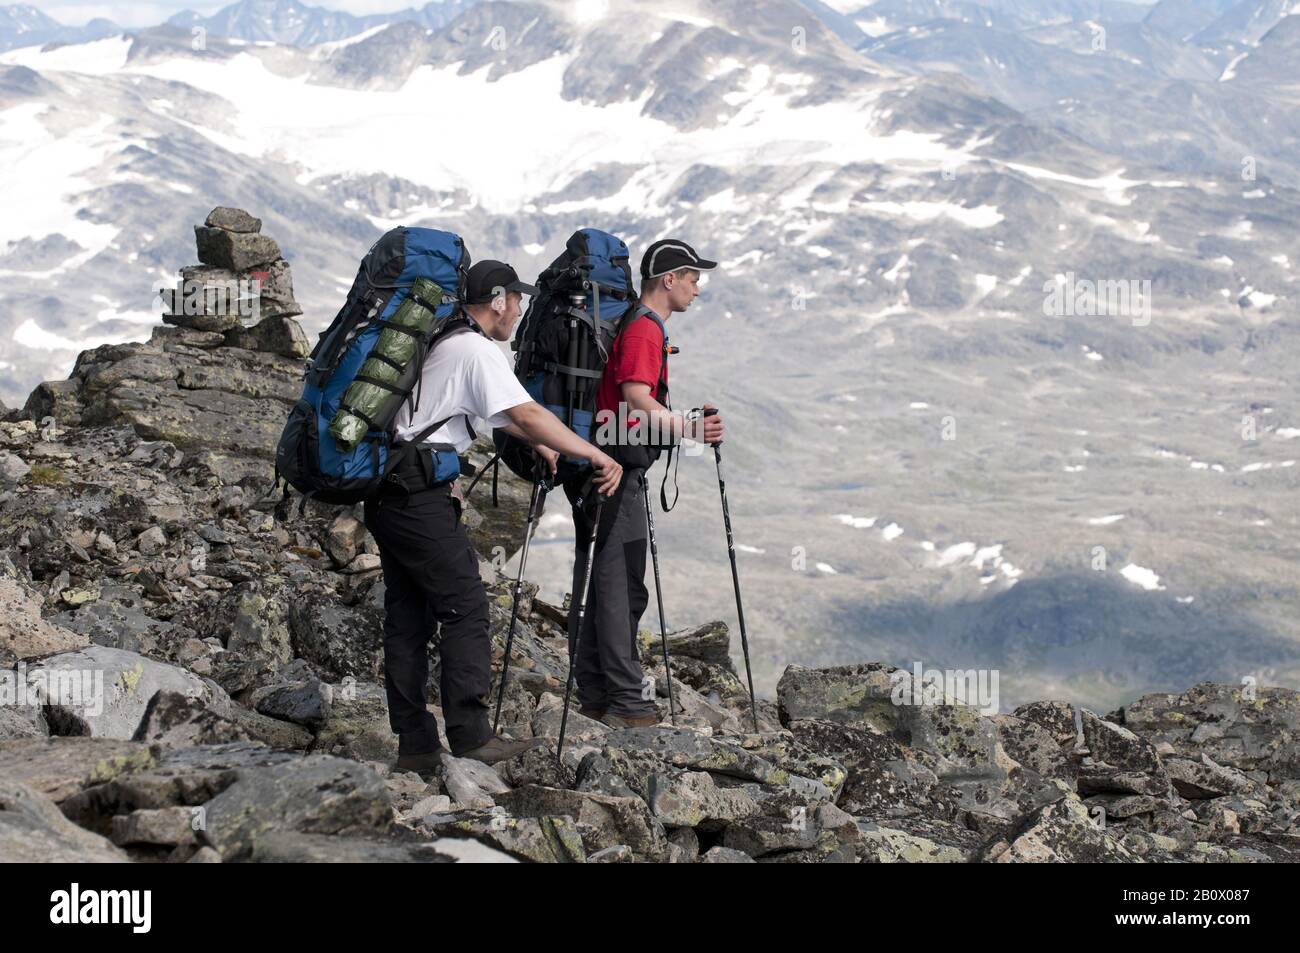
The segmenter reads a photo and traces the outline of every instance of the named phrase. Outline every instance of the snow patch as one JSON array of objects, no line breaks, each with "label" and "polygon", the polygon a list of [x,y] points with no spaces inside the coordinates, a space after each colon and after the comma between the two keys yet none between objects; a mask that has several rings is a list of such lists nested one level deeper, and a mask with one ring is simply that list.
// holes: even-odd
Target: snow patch
[{"label": "snow patch", "polygon": [[25,47],[0,55],[0,63],[8,65],[23,65],[39,72],[52,71],[64,71],[98,75],[104,75],[122,70],[126,65],[128,53],[133,41],[124,34],[84,43],[69,44],[48,49],[42,46]]},{"label": "snow patch", "polygon": [[41,351],[67,351],[75,353],[104,345],[146,340],[152,333],[151,327],[133,333],[110,335],[90,336],[73,340],[41,328],[34,319],[30,318],[13,331],[12,340],[22,346]]},{"label": "snow patch", "polygon": [[1113,514],[1089,519],[1088,524],[1096,526],[1100,526],[1113,524],[1126,518],[1126,514]]},{"label": "snow patch", "polygon": [[[934,169],[964,163],[974,146],[947,146],[938,133],[873,132],[875,89],[840,100],[797,108],[788,105],[800,88],[786,83],[768,87],[770,67],[753,67],[734,114],[726,124],[684,132],[643,112],[651,90],[635,100],[598,106],[560,96],[566,72],[579,53],[564,53],[488,82],[489,66],[461,76],[461,64],[419,66],[399,90],[360,90],[310,83],[305,76],[278,76],[253,54],[242,52],[218,63],[185,57],[127,64],[120,72],[188,84],[231,102],[224,131],[192,126],[217,144],[244,154],[272,156],[302,166],[305,184],[324,176],[381,172],[444,191],[464,187],[489,212],[513,212],[536,196],[563,189],[575,175],[602,163],[625,162],[627,142],[648,143],[643,165],[615,195],[581,203],[583,210],[617,213],[656,207],[675,182],[705,155],[717,166],[732,169],[824,163],[837,167],[859,161]],[[542,147],[493,153],[445,148],[445,128],[459,128],[485,114],[513,115],[513,135]],[[371,145],[398,127],[416,131],[410,148],[393,152],[375,151]],[[427,122],[429,101],[448,104],[448,112],[435,127]],[[989,211],[954,208],[953,214],[977,224]],[[560,213],[564,208],[547,208],[543,214]]]},{"label": "snow patch", "polygon": [[1162,590],[1166,587],[1159,585],[1159,577],[1153,570],[1130,563],[1120,570],[1121,575],[1130,582],[1148,591]]},{"label": "snow patch", "polygon": [[875,523],[877,518],[873,517],[856,517],[849,514],[836,514],[833,518],[842,524],[856,528],[871,528]]},{"label": "snow patch", "polygon": [[60,272],[79,265],[105,250],[120,233],[116,226],[92,222],[80,216],[82,205],[75,197],[93,186],[84,176],[113,155],[134,143],[108,132],[114,118],[103,114],[96,120],[55,137],[39,119],[50,107],[40,102],[23,104],[0,112],[0,167],[5,168],[6,190],[4,214],[0,216],[0,243],[10,243],[26,238],[38,240],[52,234],[61,234],[86,250],[55,270]]},{"label": "snow patch", "polygon": [[952,203],[913,201],[874,201],[861,203],[856,207],[893,216],[928,222],[943,216],[951,219],[968,228],[985,229],[1001,223],[1005,218],[994,205],[982,205],[970,208]]},{"label": "snow patch", "polygon": [[1249,54],[1249,50],[1247,52],[1240,54],[1232,59],[1225,68],[1218,79],[1218,82],[1226,82],[1235,78],[1236,74],[1236,68]]},{"label": "snow patch", "polygon": [[1090,178],[1082,178],[1037,167],[1014,163],[1005,163],[1009,168],[1023,173],[1031,177],[1063,182],[1101,191],[1105,200],[1117,205],[1129,205],[1132,201],[1125,193],[1131,188],[1144,184],[1143,182],[1124,178],[1122,168],[1105,176]]},{"label": "snow patch", "polygon": [[937,561],[938,566],[948,566],[974,555],[977,548],[974,542],[967,541],[951,545],[940,554]]}]

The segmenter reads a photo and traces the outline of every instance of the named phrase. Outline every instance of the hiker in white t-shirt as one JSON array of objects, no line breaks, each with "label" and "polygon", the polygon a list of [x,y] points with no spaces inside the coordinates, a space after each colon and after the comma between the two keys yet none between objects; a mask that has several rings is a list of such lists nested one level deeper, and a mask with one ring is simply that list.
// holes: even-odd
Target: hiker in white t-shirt
[{"label": "hiker in white t-shirt", "polygon": [[476,558],[460,518],[462,505],[454,479],[437,482],[429,461],[435,445],[464,453],[474,438],[471,417],[529,441],[553,469],[560,453],[591,462],[596,491],[611,496],[619,486],[623,469],[601,450],[578,437],[552,413],[533,401],[516,378],[497,342],[507,342],[522,311],[522,295],[535,293],[508,264],[487,260],[468,269],[464,313],[477,333],[456,333],[437,344],[425,362],[413,401],[400,411],[393,424],[397,440],[408,438],[445,419],[386,485],[383,494],[365,504],[365,523],[379,545],[385,585],[384,661],[390,725],[399,738],[399,770],[430,771],[439,765],[441,752],[437,722],[427,706],[428,643],[440,622],[440,700],[452,753],[491,764],[507,759],[540,742],[506,740],[492,733],[488,713],[491,686],[488,604]]}]

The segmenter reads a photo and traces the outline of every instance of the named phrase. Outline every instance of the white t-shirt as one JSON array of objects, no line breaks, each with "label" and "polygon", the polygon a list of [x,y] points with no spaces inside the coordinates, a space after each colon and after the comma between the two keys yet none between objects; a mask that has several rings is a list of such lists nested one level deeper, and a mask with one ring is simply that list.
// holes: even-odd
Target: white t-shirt
[{"label": "white t-shirt", "polygon": [[394,433],[399,440],[411,439],[432,423],[447,417],[453,419],[424,439],[424,443],[444,443],[454,445],[458,453],[462,453],[473,443],[463,415],[470,415],[493,429],[511,423],[504,411],[532,400],[515,376],[505,355],[495,342],[474,331],[456,333],[440,342],[426,359],[416,391],[419,401],[413,412],[410,403],[404,403],[394,420]]}]

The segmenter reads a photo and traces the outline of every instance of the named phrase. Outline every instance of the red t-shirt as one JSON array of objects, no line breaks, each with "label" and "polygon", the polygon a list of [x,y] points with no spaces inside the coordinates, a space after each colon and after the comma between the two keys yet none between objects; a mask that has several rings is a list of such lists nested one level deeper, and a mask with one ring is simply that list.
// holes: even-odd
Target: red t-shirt
[{"label": "red t-shirt", "polygon": [[642,314],[622,330],[615,339],[598,388],[596,398],[596,412],[610,411],[617,415],[622,396],[621,385],[628,381],[642,382],[650,386],[653,396],[662,403],[665,395],[660,385],[661,377],[666,388],[667,376],[664,347],[664,337],[653,318]]}]

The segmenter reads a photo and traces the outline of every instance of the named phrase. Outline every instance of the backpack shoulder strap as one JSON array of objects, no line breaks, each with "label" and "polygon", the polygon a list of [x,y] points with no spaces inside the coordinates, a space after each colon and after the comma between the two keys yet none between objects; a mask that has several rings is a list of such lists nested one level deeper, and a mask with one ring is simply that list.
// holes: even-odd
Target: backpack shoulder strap
[{"label": "backpack shoulder strap", "polygon": [[642,316],[648,316],[657,324],[666,343],[667,339],[666,326],[657,313],[638,301],[635,307],[631,309],[625,314],[618,327],[620,333]]},{"label": "backpack shoulder strap", "polygon": [[[477,325],[466,316],[452,318],[446,327],[435,336],[424,356],[425,360],[440,343],[457,334],[471,332],[483,333]],[[457,415],[452,415],[428,426],[412,437],[401,442],[409,447],[415,447],[426,439]],[[469,415],[464,415],[466,428],[472,439],[476,439],[477,435],[472,425]],[[422,360],[421,374],[424,369]],[[414,403],[418,404],[418,397]]]},{"label": "backpack shoulder strap", "polygon": [[667,390],[667,359],[670,352],[669,347],[669,337],[664,322],[657,313],[638,301],[635,309],[630,309],[618,328],[620,333],[637,319],[643,316],[649,317],[658,327],[661,332],[663,347],[661,362],[661,370],[657,390],[666,396]]}]

